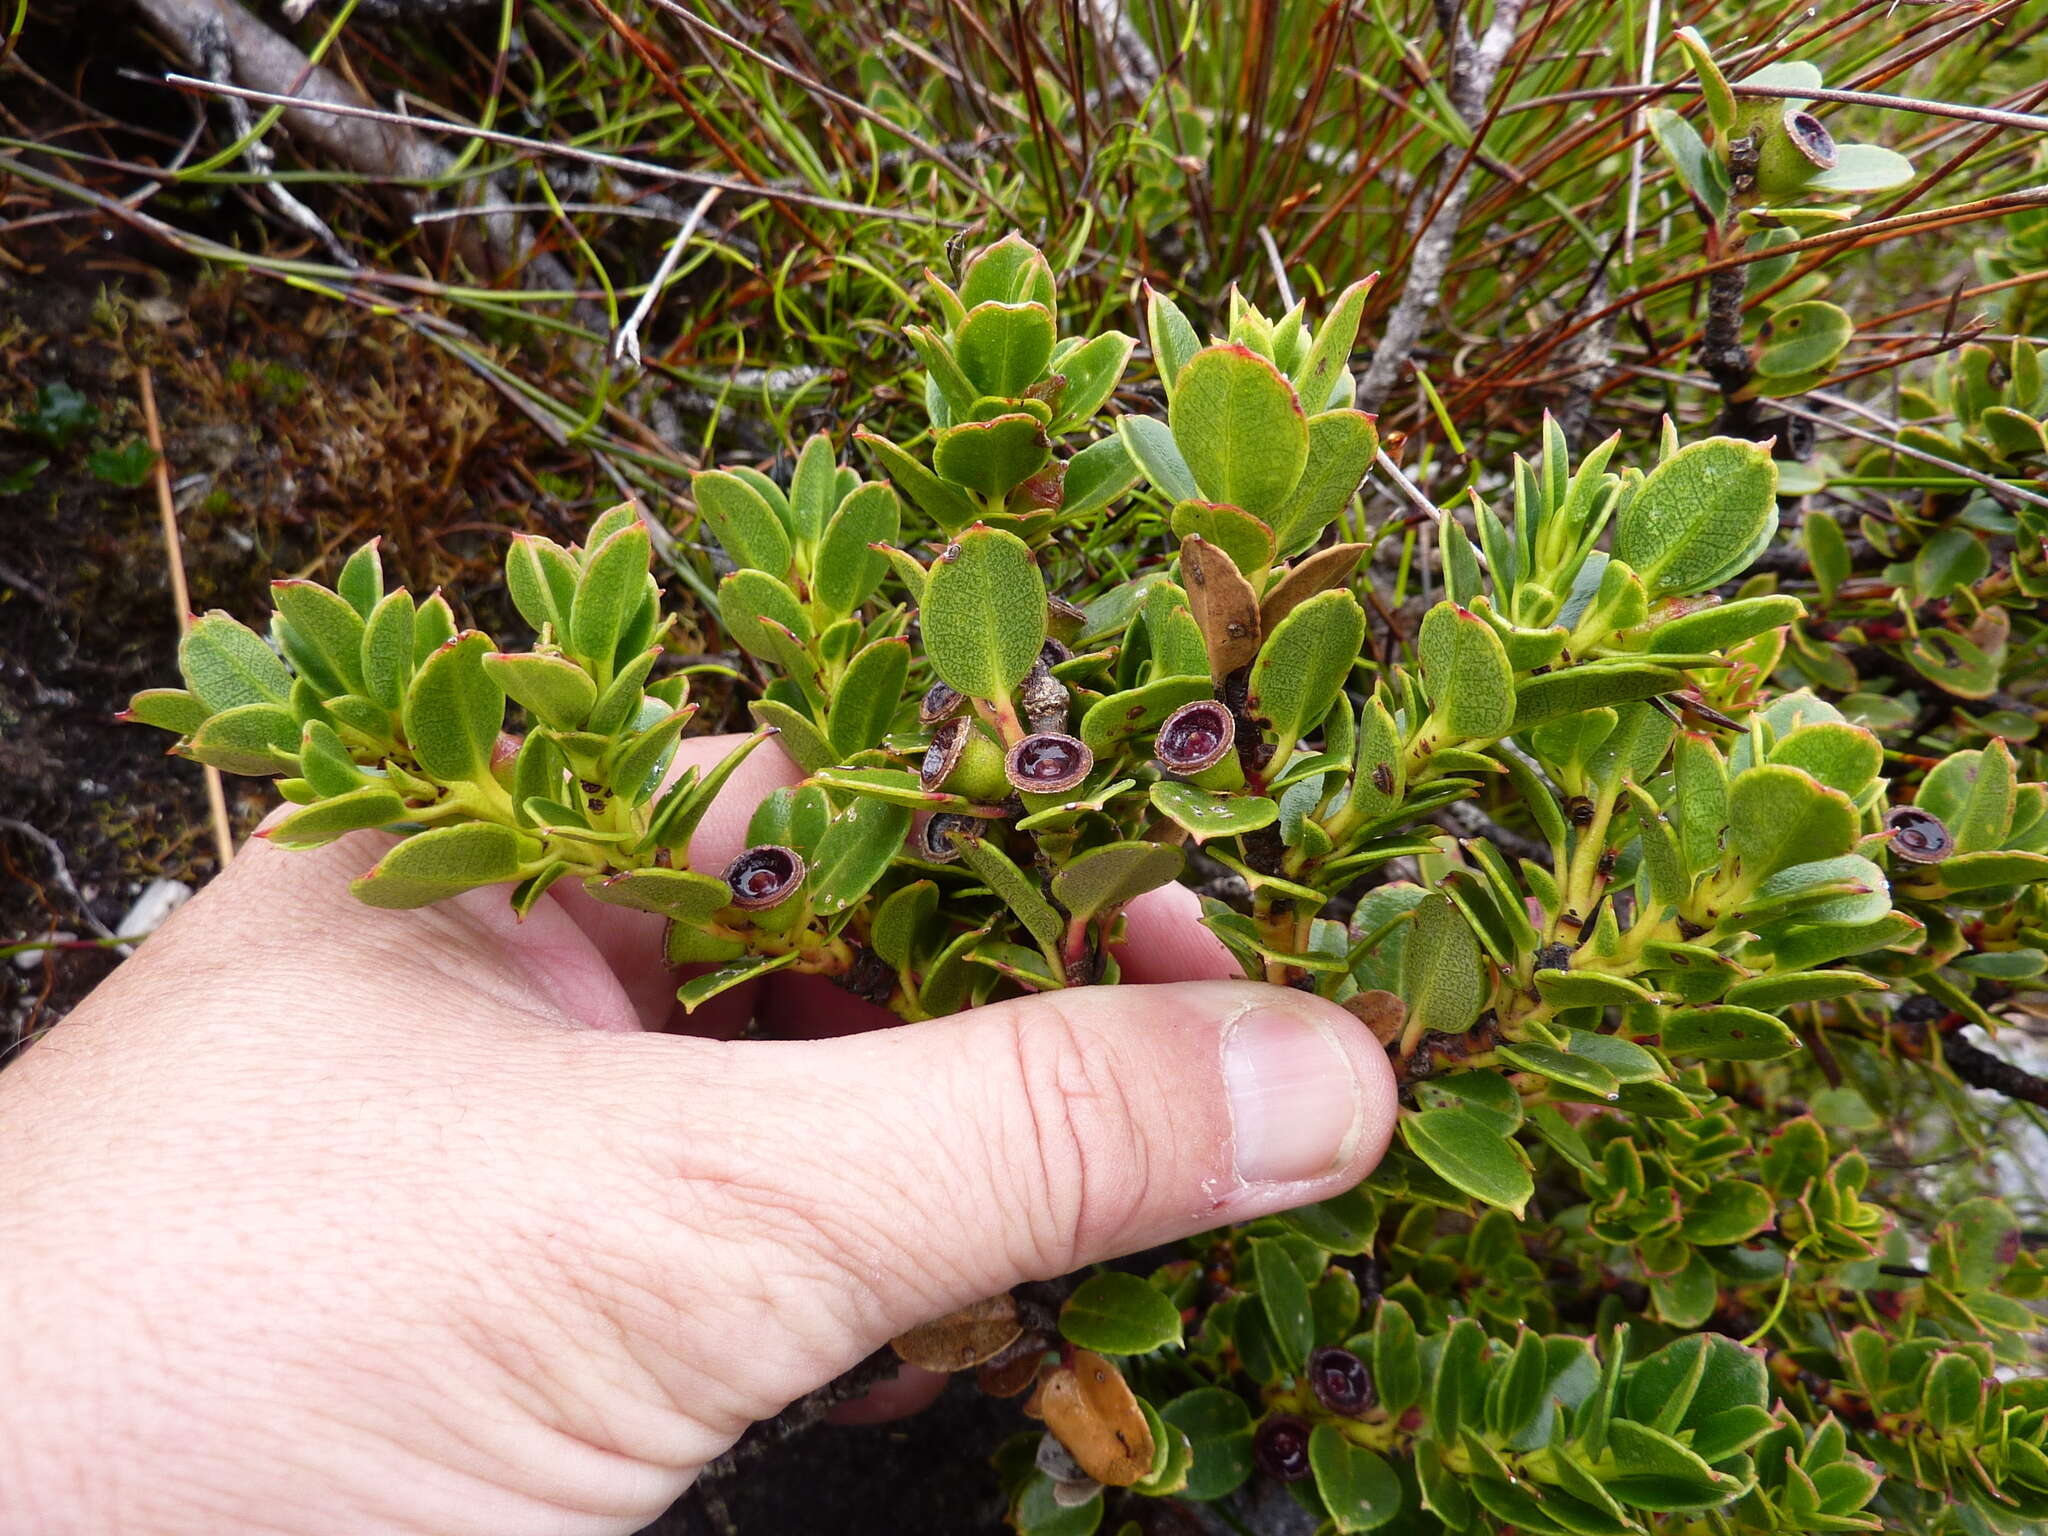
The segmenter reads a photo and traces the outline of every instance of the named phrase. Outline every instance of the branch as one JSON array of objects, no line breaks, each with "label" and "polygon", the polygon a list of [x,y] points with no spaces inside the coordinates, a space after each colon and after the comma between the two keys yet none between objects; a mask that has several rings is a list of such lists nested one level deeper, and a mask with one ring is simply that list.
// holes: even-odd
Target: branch
[{"label": "branch", "polygon": [[1955,1035],[1946,1035],[1941,1040],[1942,1057],[1958,1079],[1968,1086],[1998,1093],[2010,1099],[2048,1108],[2048,1080],[2013,1064]]},{"label": "branch", "polygon": [[1433,208],[1417,235],[1403,290],[1358,388],[1357,404],[1366,411],[1379,411],[1423,331],[1426,318],[1439,300],[1457,231],[1469,193],[1486,99],[1515,38],[1525,0],[1497,0],[1485,33],[1475,45],[1452,0],[1438,0],[1439,21],[1453,44],[1449,100],[1461,120],[1474,131],[1472,145],[1450,160],[1429,198]]}]

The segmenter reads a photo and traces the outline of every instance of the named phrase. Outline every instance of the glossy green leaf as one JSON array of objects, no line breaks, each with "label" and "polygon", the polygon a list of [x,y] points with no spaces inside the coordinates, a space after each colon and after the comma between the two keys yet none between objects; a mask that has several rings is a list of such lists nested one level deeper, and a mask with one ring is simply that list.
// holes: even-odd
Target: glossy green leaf
[{"label": "glossy green leaf", "polygon": [[1687,686],[1686,674],[1665,667],[1641,663],[1602,663],[1581,665],[1522,680],[1517,685],[1513,731],[1518,734],[1544,722],[1674,692]]},{"label": "glossy green leaf", "polygon": [[1803,612],[1803,605],[1796,596],[1771,594],[1711,606],[1668,621],[1652,630],[1645,641],[1645,648],[1652,653],[1677,654],[1724,650],[1767,631],[1789,623]]},{"label": "glossy green leaf", "polygon": [[1318,1424],[1311,1432],[1309,1451],[1311,1468],[1324,1508],[1338,1533],[1373,1531],[1393,1521],[1401,1513],[1403,1494],[1400,1482],[1391,1466],[1378,1453],[1352,1443],[1334,1424]]},{"label": "glossy green leaf", "polygon": [[1283,1368],[1296,1373],[1302,1369],[1314,1344],[1314,1321],[1309,1286],[1283,1243],[1270,1239],[1257,1239],[1249,1245],[1250,1269],[1262,1312],[1280,1349]]},{"label": "glossy green leaf", "polygon": [[[810,643],[812,628],[795,593],[775,577],[756,570],[741,570],[725,577],[718,589],[719,620],[735,642],[750,655],[779,663],[787,653],[790,634],[799,646]],[[780,626],[784,635],[768,628],[769,624]]]},{"label": "glossy green leaf", "polygon": [[1158,1410],[1163,1422],[1187,1435],[1194,1454],[1183,1497],[1203,1503],[1225,1497],[1242,1485],[1252,1472],[1252,1417],[1238,1394],[1219,1388],[1200,1388],[1170,1400]]},{"label": "glossy green leaf", "polygon": [[1187,833],[1198,845],[1212,839],[1236,837],[1272,824],[1279,819],[1279,805],[1268,797],[1212,792],[1191,784],[1169,780],[1153,783],[1148,793],[1152,806]]},{"label": "glossy green leaf", "polygon": [[[1404,1142],[1414,1154],[1455,1188],[1485,1203],[1521,1214],[1535,1188],[1527,1159],[1511,1136],[1502,1133],[1497,1118],[1471,1108],[1441,1108],[1401,1114],[1398,1122]],[[1416,949],[1416,936],[1410,935],[1408,951]]]},{"label": "glossy green leaf", "polygon": [[965,492],[947,483],[907,452],[885,438],[867,432],[855,432],[855,439],[877,460],[890,483],[945,532],[954,534],[970,525],[980,513],[977,505]]},{"label": "glossy green leaf", "polygon": [[830,708],[827,737],[835,753],[844,758],[876,746],[887,731],[902,704],[910,663],[910,642],[900,637],[877,640],[856,653],[834,692]]},{"label": "glossy green leaf", "polygon": [[651,545],[647,528],[636,519],[631,525],[620,529],[587,554],[576,588],[570,619],[569,649],[608,679],[614,653],[636,610],[646,598]]},{"label": "glossy green leaf", "polygon": [[1182,1329],[1180,1311],[1166,1294],[1137,1275],[1107,1270],[1089,1277],[1073,1292],[1061,1309],[1059,1323],[1061,1334],[1077,1347],[1112,1355],[1140,1354],[1181,1342]]},{"label": "glossy green leaf", "polygon": [[584,882],[586,891],[596,899],[622,907],[659,914],[681,923],[700,924],[731,903],[733,893],[722,880],[688,870],[647,867]]},{"label": "glossy green leaf", "polygon": [[1659,1046],[1668,1055],[1713,1060],[1764,1061],[1795,1054],[1802,1048],[1797,1036],[1779,1019],[1755,1009],[1728,1005],[1677,1010],[1667,1015],[1660,1029]]},{"label": "glossy green leaf", "polygon": [[814,909],[822,915],[833,915],[856,904],[885,872],[899,852],[911,826],[912,814],[908,808],[870,797],[860,797],[835,817],[820,843],[807,883]]},{"label": "glossy green leaf", "polygon": [[1478,944],[1464,915],[1445,896],[1433,895],[1420,902],[1402,948],[1400,993],[1409,1008],[1409,1023],[1414,1029],[1455,1034],[1468,1030],[1477,1019],[1490,993],[1491,977],[1481,957]]}]

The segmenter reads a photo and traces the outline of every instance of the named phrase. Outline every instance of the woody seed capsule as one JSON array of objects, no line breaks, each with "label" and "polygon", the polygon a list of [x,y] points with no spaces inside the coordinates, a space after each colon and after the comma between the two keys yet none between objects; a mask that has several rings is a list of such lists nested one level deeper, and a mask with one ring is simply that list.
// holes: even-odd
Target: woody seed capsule
[{"label": "woody seed capsule", "polygon": [[1025,737],[1010,750],[1005,766],[1008,782],[1019,791],[1045,795],[1055,795],[1076,788],[1095,766],[1092,751],[1075,737],[1052,732],[1040,732]]},{"label": "woody seed capsule", "polygon": [[1908,805],[1893,809],[1887,816],[1885,826],[1892,832],[1891,849],[1895,856],[1912,863],[1931,864],[1945,860],[1953,850],[1953,837],[1943,821],[1932,813]]},{"label": "woody seed capsule", "polygon": [[750,912],[766,911],[781,905],[801,887],[806,873],[805,860],[793,850],[779,845],[759,845],[743,852],[728,865],[722,877],[733,893],[733,905]]}]

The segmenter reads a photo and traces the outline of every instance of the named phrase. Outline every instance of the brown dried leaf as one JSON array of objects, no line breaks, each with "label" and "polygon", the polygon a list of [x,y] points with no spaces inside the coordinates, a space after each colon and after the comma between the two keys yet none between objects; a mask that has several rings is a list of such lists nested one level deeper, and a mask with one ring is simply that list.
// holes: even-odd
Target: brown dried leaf
[{"label": "brown dried leaf", "polygon": [[1336,545],[1316,552],[1282,569],[1260,605],[1261,627],[1268,632],[1295,607],[1310,597],[1339,586],[1347,581],[1367,551],[1368,545],[1356,543]]},{"label": "brown dried leaf", "polygon": [[1044,1378],[1037,1401],[1046,1425],[1090,1477],[1109,1486],[1129,1486],[1150,1473],[1155,1448],[1152,1434],[1137,1400],[1119,1371],[1104,1357],[1089,1351],[1076,1351],[1070,1364],[1058,1367]]},{"label": "brown dried leaf", "polygon": [[890,1341],[893,1351],[907,1363],[929,1370],[947,1372],[968,1369],[1000,1353],[1019,1338],[1023,1331],[1014,1299],[1006,1292],[983,1300],[918,1327]]},{"label": "brown dried leaf", "polygon": [[1262,633],[1257,595],[1230,557],[1219,547],[1192,533],[1181,542],[1182,576],[1191,613],[1202,632],[1209,652],[1212,678],[1219,681],[1253,661],[1258,655]]},{"label": "brown dried leaf", "polygon": [[1406,1007],[1399,995],[1383,990],[1370,990],[1355,993],[1340,1005],[1367,1026],[1382,1046],[1389,1045],[1399,1037],[1406,1019]]},{"label": "brown dried leaf", "polygon": [[983,1393],[991,1397],[1006,1398],[1018,1396],[1036,1384],[1044,1351],[1042,1347],[1038,1350],[1024,1350],[1009,1358],[996,1357],[983,1362],[977,1369],[977,1385]]}]

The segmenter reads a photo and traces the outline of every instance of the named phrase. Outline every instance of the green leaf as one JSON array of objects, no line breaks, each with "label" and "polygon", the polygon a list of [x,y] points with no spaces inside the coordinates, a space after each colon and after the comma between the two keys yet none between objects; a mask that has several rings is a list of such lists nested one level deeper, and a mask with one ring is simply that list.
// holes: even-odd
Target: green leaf
[{"label": "green leaf", "polygon": [[1622,507],[1615,520],[1614,556],[1631,567],[1644,583],[1652,599],[1697,594],[1721,583],[1749,565],[1777,527],[1776,469],[1767,446],[1731,438],[1715,437],[1688,445],[1657,465]]},{"label": "green leaf", "polygon": [[1595,1061],[1535,1043],[1498,1046],[1496,1054],[1511,1065],[1573,1087],[1600,1098],[1618,1095],[1618,1081],[1609,1070]]},{"label": "green leaf", "polygon": [[[1416,1156],[1454,1187],[1483,1202],[1509,1210],[1519,1217],[1533,1193],[1533,1180],[1526,1157],[1511,1136],[1501,1132],[1499,1118],[1473,1108],[1440,1108],[1402,1114],[1398,1121],[1404,1142]],[[1406,949],[1411,953],[1417,948],[1418,935],[1411,935]]]},{"label": "green leaf", "polygon": [[1199,488],[1199,499],[1228,502],[1268,521],[1283,507],[1301,479],[1308,457],[1308,427],[1292,387],[1268,361],[1242,346],[1227,344],[1203,349],[1181,371],[1168,412],[1173,439]]},{"label": "green leaf", "polygon": [[1809,194],[1831,196],[1852,196],[1893,190],[1911,182],[1915,174],[1912,162],[1903,155],[1882,146],[1858,143],[1837,143],[1835,164],[1812,177],[1804,188]]},{"label": "green leaf", "polygon": [[183,736],[194,733],[212,713],[195,694],[183,689],[158,688],[137,692],[129,702],[126,718]]},{"label": "green leaf", "polygon": [[301,849],[321,846],[348,833],[387,826],[406,819],[408,813],[403,800],[387,784],[371,783],[316,802],[288,816],[263,835],[278,847]]},{"label": "green leaf", "polygon": [[971,307],[952,336],[952,347],[961,369],[981,394],[1009,399],[1019,397],[1045,374],[1056,336],[1052,315],[1044,306],[1034,303],[988,302]]},{"label": "green leaf", "polygon": [[909,640],[895,637],[877,640],[855,654],[834,693],[828,720],[828,741],[842,759],[876,746],[887,732],[902,702],[910,663]]},{"label": "green leaf", "polygon": [[179,667],[188,689],[199,698],[209,711],[217,712],[251,704],[287,704],[291,698],[292,678],[276,654],[257,634],[217,609],[193,621],[179,645]]},{"label": "green leaf", "polygon": [[1790,595],[1772,594],[1715,605],[1668,621],[1649,632],[1644,648],[1653,653],[1678,654],[1724,650],[1767,631],[1790,623],[1804,611],[1799,599]]},{"label": "green leaf", "polygon": [[367,619],[361,645],[362,670],[367,695],[388,710],[399,712],[414,670],[415,603],[410,593],[401,588],[388,593],[375,605]]},{"label": "green leaf", "polygon": [[1760,1185],[1739,1179],[1717,1180],[1685,1202],[1681,1223],[1681,1235],[1694,1244],[1717,1246],[1746,1241],[1769,1226],[1775,1214],[1775,1201]]},{"label": "green leaf", "polygon": [[1669,1013],[1661,1025],[1659,1044],[1665,1054],[1715,1060],[1759,1061],[1776,1059],[1800,1051],[1799,1038],[1783,1023],[1771,1015],[1750,1008],[1724,1005],[1712,1007],[1679,1010]]},{"label": "green leaf", "polygon": [[768,575],[786,575],[791,555],[788,532],[760,492],[746,481],[721,469],[706,469],[689,478],[698,514],[736,566],[754,571],[768,571]]},{"label": "green leaf", "polygon": [[830,916],[854,906],[880,878],[900,851],[911,826],[912,812],[906,807],[863,796],[834,818],[820,843],[807,883],[815,911]]},{"label": "green leaf", "polygon": [[1855,799],[1876,780],[1883,764],[1883,748],[1874,733],[1846,722],[1824,721],[1803,725],[1782,737],[1768,754],[1771,762],[1803,769],[1825,786]]},{"label": "green leaf", "polygon": [[489,776],[492,753],[503,724],[505,693],[484,669],[484,657],[491,652],[491,641],[479,632],[468,631],[436,650],[417,671],[408,690],[403,713],[405,735],[422,773],[443,784],[485,780]]},{"label": "green leaf", "polygon": [[1310,412],[1319,412],[1330,406],[1347,371],[1368,296],[1378,276],[1374,274],[1350,285],[1340,294],[1316,332],[1312,345],[1292,379],[1300,400]]},{"label": "green leaf", "polygon": [[1687,686],[1686,674],[1665,667],[1640,663],[1604,663],[1580,665],[1522,680],[1517,686],[1513,732],[1519,734],[1542,722],[1677,691]]},{"label": "green leaf", "polygon": [[1037,882],[1021,870],[1002,850],[986,839],[956,839],[962,860],[1008,908],[1040,947],[1050,955],[1058,952],[1066,923],[1043,894]]},{"label": "green leaf", "polygon": [[418,604],[413,627],[413,664],[416,669],[436,651],[456,637],[456,629],[451,608],[437,590]]},{"label": "green leaf", "polygon": [[701,924],[732,902],[732,890],[721,880],[688,870],[648,867],[585,881],[584,888],[592,897],[613,905],[659,914],[682,924]]},{"label": "green leaf", "polygon": [[967,494],[943,480],[894,443],[874,434],[858,431],[853,436],[879,463],[895,488],[910,500],[947,534],[954,534],[970,525],[979,514],[976,505]]},{"label": "green leaf", "polygon": [[1692,27],[1678,29],[1675,37],[1698,76],[1709,120],[1717,134],[1726,136],[1735,122],[1736,103],[1727,81],[1698,30]]},{"label": "green leaf", "polygon": [[473,888],[516,880],[541,858],[541,843],[508,827],[497,823],[470,822],[418,832],[397,844],[366,874],[352,882],[351,892],[368,906],[406,910],[427,905]]},{"label": "green leaf", "polygon": [[1194,1454],[1183,1496],[1196,1502],[1220,1499],[1235,1491],[1251,1475],[1253,1427],[1250,1413],[1238,1394],[1221,1388],[1200,1388],[1173,1399],[1158,1410],[1161,1421],[1187,1435]]},{"label": "green leaf", "polygon": [[1915,800],[1917,807],[1939,817],[1949,830],[1957,853],[1965,854],[2002,848],[2010,830],[2017,793],[2013,760],[2003,741],[1995,740],[1989,748],[1952,753],[1929,772]]},{"label": "green leaf", "polygon": [[933,468],[944,480],[969,489],[992,501],[1007,498],[1011,491],[1046,465],[1051,446],[1037,417],[1027,414],[1005,414],[987,421],[956,425],[937,433],[933,453]]},{"label": "green leaf", "polygon": [[1826,788],[1802,770],[1786,766],[1766,765],[1748,769],[1734,777],[1729,789],[1727,847],[1740,859],[1743,878],[1753,885],[1791,865],[1845,854],[1855,840],[1858,816],[1847,796]]},{"label": "green leaf", "polygon": [[1104,332],[1063,355],[1056,366],[1066,381],[1050,431],[1056,435],[1084,426],[1111,396],[1124,373],[1136,343],[1135,338],[1116,332]]},{"label": "green leaf", "polygon": [[1247,709],[1268,721],[1283,749],[1317,728],[1340,693],[1360,652],[1365,632],[1364,610],[1347,590],[1324,591],[1297,606],[1264,638],[1250,672]]},{"label": "green leaf", "polygon": [[1085,447],[1066,462],[1060,511],[1064,519],[1076,519],[1101,510],[1129,490],[1139,478],[1139,469],[1120,435],[1111,434]]},{"label": "green leaf", "polygon": [[1945,597],[1982,579],[1990,570],[1990,555],[1976,533],[1969,529],[1952,527],[1938,532],[1921,547],[1912,563],[1912,583],[1919,601],[1926,602]]},{"label": "green leaf", "polygon": [[835,764],[839,759],[824,733],[808,718],[789,706],[778,701],[765,699],[750,702],[748,711],[758,723],[779,733],[781,746],[805,774],[817,773]]},{"label": "green leaf", "polygon": [[1491,741],[1504,736],[1517,724],[1517,696],[1513,673],[1500,637],[1491,626],[1469,611],[1449,601],[1436,604],[1422,620],[1418,645],[1424,681],[1434,713],[1454,738]]},{"label": "green leaf", "polygon": [[1310,547],[1345,509],[1373,463],[1380,443],[1373,417],[1347,408],[1325,411],[1307,419],[1308,453],[1304,471],[1283,509],[1272,514],[1277,548],[1282,557],[1290,557]]},{"label": "green leaf", "polygon": [[[812,628],[795,593],[776,577],[757,570],[741,570],[725,577],[718,588],[719,619],[729,634],[750,655],[782,665],[786,660],[792,634],[798,647],[808,646],[812,638]],[[787,634],[779,634],[768,626],[774,624]]]},{"label": "green leaf", "polygon": [[1171,514],[1170,527],[1175,536],[1183,539],[1191,533],[1222,549],[1243,573],[1264,573],[1275,559],[1274,532],[1262,521],[1234,506],[1196,501],[1177,503]]},{"label": "green leaf", "polygon": [[887,557],[870,547],[875,544],[891,544],[900,536],[901,508],[894,491],[884,483],[869,483],[859,486],[844,499],[826,525],[819,547],[812,582],[812,595],[828,612],[841,616],[851,614],[876,591],[889,567]]},{"label": "green leaf", "polygon": [[965,696],[991,700],[1005,700],[1038,658],[1046,633],[1046,590],[1035,560],[1022,540],[1007,532],[976,525],[962,534],[931,566],[920,620],[927,657],[938,676]]},{"label": "green leaf", "polygon": [[1403,1494],[1400,1481],[1387,1461],[1376,1452],[1354,1444],[1332,1423],[1318,1424],[1311,1432],[1309,1450],[1311,1467],[1324,1507],[1338,1533],[1374,1531],[1394,1520],[1402,1512]]},{"label": "green leaf", "polygon": [[1059,1326],[1064,1338],[1081,1348],[1113,1355],[1137,1355],[1179,1343],[1182,1335],[1181,1314],[1167,1295],[1137,1275],[1108,1270],[1089,1277],[1071,1295],[1060,1311]]},{"label": "green leaf", "polygon": [[618,643],[646,596],[651,549],[647,528],[636,519],[631,525],[620,529],[587,554],[576,588],[570,615],[570,641],[567,648],[602,678],[609,678]]},{"label": "green leaf", "polygon": [[336,592],[366,621],[384,594],[384,589],[378,539],[372,538],[353,552],[345,562],[336,582]]},{"label": "green leaf", "polygon": [[1279,818],[1279,804],[1269,798],[1236,793],[1215,793],[1181,781],[1155,781],[1148,793],[1153,807],[1188,833],[1198,845],[1215,838],[1236,837],[1272,824]]},{"label": "green leaf", "polygon": [[1735,983],[1724,996],[1732,1004],[1772,1012],[1803,1003],[1832,1000],[1859,992],[1885,989],[1885,983],[1855,970],[1815,970],[1766,975]]},{"label": "green leaf", "polygon": [[1051,894],[1075,920],[1089,920],[1118,909],[1145,892],[1170,884],[1180,875],[1184,860],[1179,850],[1156,842],[1130,841],[1099,845],[1079,855],[1052,877]]},{"label": "green leaf", "polygon": [[1729,180],[1723,160],[1708,148],[1693,125],[1678,113],[1669,109],[1651,108],[1647,114],[1652,135],[1690,197],[1714,221],[1725,216],[1729,192]]},{"label": "green leaf", "polygon": [[565,732],[581,729],[597,699],[597,688],[584,668],[564,657],[540,653],[489,653],[483,659],[483,670],[510,698],[522,706],[535,721]]},{"label": "green leaf", "polygon": [[1846,310],[1825,300],[1805,300],[1771,311],[1766,323],[1767,333],[1756,359],[1756,372],[1766,376],[1791,376],[1830,370],[1854,333],[1854,323]]},{"label": "green leaf", "polygon": [[1203,492],[1166,423],[1147,416],[1126,415],[1116,418],[1116,429],[1127,453],[1147,481],[1173,502],[1204,499]]},{"label": "green leaf", "polygon": [[1411,1028],[1461,1034],[1475,1023],[1491,991],[1491,978],[1481,958],[1478,943],[1466,919],[1448,898],[1434,893],[1416,906],[1412,927],[1402,946],[1400,992],[1408,1007]]},{"label": "green leaf", "polygon": [[577,577],[577,566],[568,553],[552,541],[535,535],[515,534],[505,559],[507,587],[518,613],[537,632],[551,626],[557,643],[566,643],[569,637],[569,620]]},{"label": "green leaf", "polygon": [[1169,401],[1175,392],[1180,374],[1202,346],[1199,335],[1178,306],[1147,283],[1143,286],[1146,305],[1146,330],[1157,371]]},{"label": "green leaf", "polygon": [[[788,530],[794,539],[808,546],[815,546],[839,500],[837,459],[830,439],[825,433],[816,433],[807,440],[800,452],[785,500],[789,511]],[[780,574],[787,567],[773,567],[771,573]]]},{"label": "green leaf", "polygon": [[[686,982],[678,989],[677,998],[687,1014],[719,995],[745,983],[765,976],[794,963],[799,957],[799,951],[792,951],[772,957],[750,956],[734,960]],[[690,931],[686,926],[678,924],[671,929],[671,940]]]},{"label": "green leaf", "polygon": [[1280,1350],[1284,1368],[1291,1372],[1301,1372],[1315,1343],[1313,1308],[1309,1287],[1285,1245],[1273,1239],[1255,1239],[1249,1244],[1250,1268],[1263,1312]]}]

